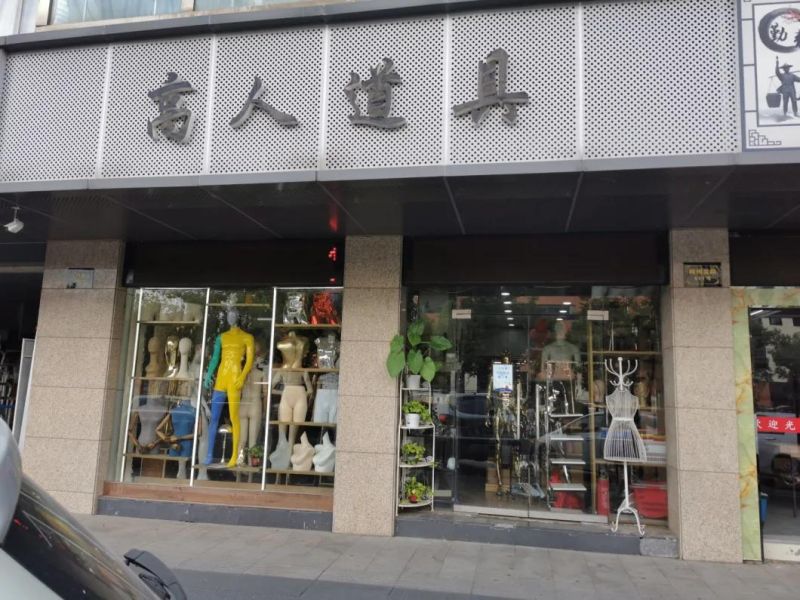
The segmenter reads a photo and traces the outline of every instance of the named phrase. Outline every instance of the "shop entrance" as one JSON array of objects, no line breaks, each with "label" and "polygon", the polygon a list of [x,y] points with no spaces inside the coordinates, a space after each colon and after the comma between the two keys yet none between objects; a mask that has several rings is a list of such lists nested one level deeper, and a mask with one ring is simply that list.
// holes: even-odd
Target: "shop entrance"
[{"label": "shop entrance", "polygon": [[753,408],[756,420],[756,446],[760,517],[766,558],[787,558],[774,554],[800,553],[800,411],[800,307],[784,308],[763,308],[749,309],[750,354],[752,377]]},{"label": "shop entrance", "polygon": [[454,348],[435,358],[442,366],[431,386],[437,427],[437,467],[435,496],[439,507],[483,515],[605,523],[612,519],[624,497],[622,465],[604,457],[605,438],[612,420],[605,399],[616,390],[608,367],[627,372],[626,380],[639,407],[632,421],[648,452],[627,464],[632,498],[645,522],[664,524],[667,517],[665,431],[657,287],[543,287],[539,286],[465,287],[454,289],[413,289],[409,299],[409,320],[423,319],[430,334],[447,336]]}]

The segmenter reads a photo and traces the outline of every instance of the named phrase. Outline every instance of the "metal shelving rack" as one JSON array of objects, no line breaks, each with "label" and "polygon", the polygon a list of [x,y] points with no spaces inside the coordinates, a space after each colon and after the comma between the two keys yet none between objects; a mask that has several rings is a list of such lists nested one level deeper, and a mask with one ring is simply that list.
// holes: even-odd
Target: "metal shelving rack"
[{"label": "metal shelving rack", "polygon": [[[404,424],[402,408],[403,402],[413,395],[414,399],[427,402],[433,420],[433,401],[431,388],[429,383],[426,388],[408,388],[400,386],[399,390],[400,400],[398,409],[399,415],[397,439],[398,443],[397,493],[396,516],[401,509],[416,508],[430,506],[430,510],[434,511],[436,454],[436,428],[434,422],[427,424],[420,423],[418,427],[409,427]],[[403,497],[403,483],[406,476],[416,470],[428,471],[430,475],[430,497],[424,501],[413,503],[405,501]],[[431,451],[430,458],[421,463],[407,464],[401,461],[402,445],[411,438],[423,438],[430,439],[430,447]]]}]

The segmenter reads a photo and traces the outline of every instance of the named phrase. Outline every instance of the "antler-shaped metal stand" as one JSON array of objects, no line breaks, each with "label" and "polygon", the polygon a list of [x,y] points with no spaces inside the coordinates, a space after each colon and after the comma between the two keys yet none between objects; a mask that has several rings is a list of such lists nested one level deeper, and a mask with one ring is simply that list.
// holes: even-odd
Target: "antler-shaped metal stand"
[{"label": "antler-shaped metal stand", "polygon": [[[629,378],[638,368],[638,361],[627,360],[624,368],[622,358],[618,356],[616,370],[612,358],[605,361],[605,369],[611,376],[610,381],[617,389],[607,400],[607,407],[612,416],[612,425],[609,429],[604,448],[604,456],[607,460],[623,462],[624,492],[624,499],[617,509],[616,516],[611,528],[612,533],[618,530],[620,516],[624,513],[632,514],[635,518],[639,534],[642,538],[645,533],[638,511],[631,502],[630,495],[627,463],[629,459],[646,460],[646,453],[633,420],[638,407],[638,398],[629,392],[633,381]],[[615,429],[614,421],[618,422]],[[626,439],[629,434],[631,440]],[[615,439],[619,436],[621,440]]]}]

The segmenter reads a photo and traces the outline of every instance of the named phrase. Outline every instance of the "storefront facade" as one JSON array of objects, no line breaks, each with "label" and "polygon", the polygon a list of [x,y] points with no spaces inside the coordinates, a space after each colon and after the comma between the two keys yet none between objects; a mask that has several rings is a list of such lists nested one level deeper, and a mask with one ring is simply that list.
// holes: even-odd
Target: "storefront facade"
[{"label": "storefront facade", "polygon": [[[435,1],[419,10],[366,2],[314,12],[292,8],[81,27],[49,26],[3,39],[0,192],[29,224],[20,241],[47,241],[36,350],[23,443],[24,468],[72,510],[257,522],[378,535],[448,526],[430,520],[429,507],[459,526],[464,515],[586,523],[605,534],[627,489],[649,532],[641,543],[628,514],[618,537],[645,553],[650,539],[686,558],[737,562],[762,558],[749,459],[755,448],[740,362],[739,306],[793,308],[793,303],[736,296],[761,283],[731,280],[733,231],[794,228],[788,173],[800,157],[787,136],[780,150],[768,147],[746,121],[748,72],[736,39],[742,11],[737,2],[663,2],[469,3],[447,11]],[[386,362],[394,336],[418,320],[450,345],[427,356],[439,366],[429,390],[388,376]],[[427,401],[433,422],[423,434],[406,424],[400,408],[409,400]],[[621,427],[632,434],[620,450],[607,443]]]}]

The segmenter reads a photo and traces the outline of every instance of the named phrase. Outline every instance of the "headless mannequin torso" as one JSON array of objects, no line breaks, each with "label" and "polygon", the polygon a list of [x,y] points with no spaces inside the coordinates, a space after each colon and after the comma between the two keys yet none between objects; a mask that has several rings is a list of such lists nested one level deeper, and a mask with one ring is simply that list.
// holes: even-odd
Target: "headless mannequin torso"
[{"label": "headless mannequin torso", "polygon": [[[277,347],[283,357],[283,363],[277,371],[277,375],[273,380],[273,392],[281,395],[278,411],[279,421],[297,423],[305,421],[308,408],[309,393],[312,388],[308,372],[293,371],[302,368],[303,359],[308,351],[309,340],[302,336],[298,336],[294,331],[290,331],[286,336],[278,342]],[[279,444],[285,438],[289,448],[293,447],[297,431],[297,425],[288,426],[289,435],[286,439],[287,425],[279,425]],[[275,386],[280,383],[285,384],[282,391],[275,390]]]}]

